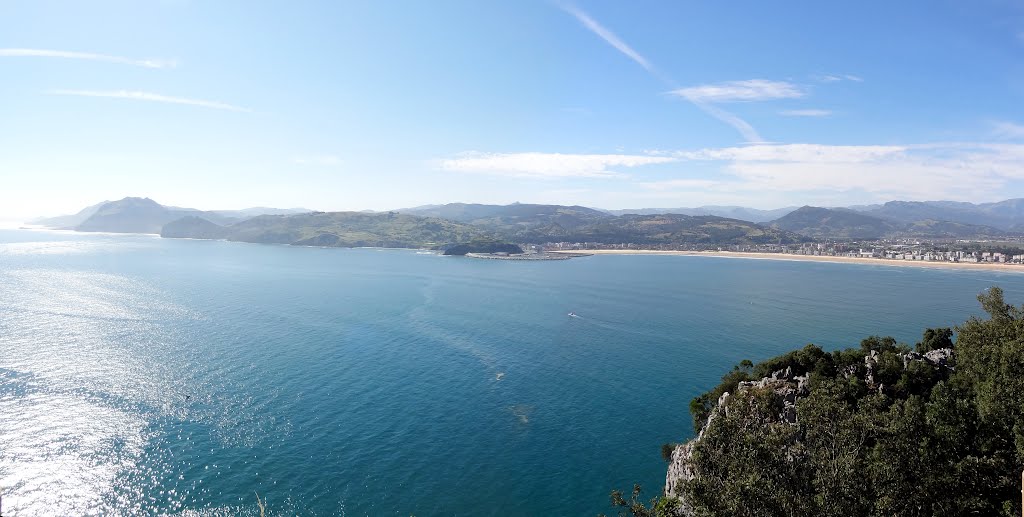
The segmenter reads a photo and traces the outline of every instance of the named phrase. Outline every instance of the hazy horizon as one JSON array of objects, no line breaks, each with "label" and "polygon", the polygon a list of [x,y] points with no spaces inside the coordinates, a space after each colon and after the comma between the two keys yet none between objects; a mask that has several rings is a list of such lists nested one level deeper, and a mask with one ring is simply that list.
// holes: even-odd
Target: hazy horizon
[{"label": "hazy horizon", "polygon": [[468,1],[390,6],[373,2],[311,2],[289,7],[176,0],[152,4],[15,2],[0,7],[0,68],[2,72],[0,221],[73,213],[100,200],[142,195],[166,205],[223,210],[260,206],[325,210],[382,210],[454,202],[567,204],[611,209],[732,205],[763,209],[805,205],[842,206],[901,200],[995,201],[1024,196],[1024,7],[1003,2],[827,5],[630,5],[599,1],[561,2],[535,1],[482,5]]}]

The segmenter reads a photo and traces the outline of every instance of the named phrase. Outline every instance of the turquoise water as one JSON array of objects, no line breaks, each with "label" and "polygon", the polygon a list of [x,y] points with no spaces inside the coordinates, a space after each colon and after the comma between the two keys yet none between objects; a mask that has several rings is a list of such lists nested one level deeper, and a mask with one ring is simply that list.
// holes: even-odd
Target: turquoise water
[{"label": "turquoise water", "polygon": [[925,326],[953,325],[978,312],[975,295],[990,284],[1005,287],[1009,302],[1024,302],[1024,274],[701,257],[607,256],[548,262],[488,261],[430,255],[403,250],[319,249],[122,236],[0,230],[0,483],[6,515],[114,513],[256,514],[256,493],[267,500],[269,514],[336,515],[592,515],[607,510],[607,492],[639,482],[654,496],[664,483],[660,444],[690,437],[689,400],[742,358],[762,359],[812,341],[828,348],[855,346],[866,334],[885,334],[913,342]]}]

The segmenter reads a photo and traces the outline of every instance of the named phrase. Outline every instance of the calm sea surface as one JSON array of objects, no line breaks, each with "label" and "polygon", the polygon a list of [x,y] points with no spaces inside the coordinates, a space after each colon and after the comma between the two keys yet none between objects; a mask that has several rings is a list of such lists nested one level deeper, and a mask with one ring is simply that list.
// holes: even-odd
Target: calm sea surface
[{"label": "calm sea surface", "polygon": [[5,516],[158,513],[197,515],[257,514],[257,492],[273,515],[592,515],[607,510],[607,492],[640,482],[651,497],[664,485],[660,444],[687,439],[692,431],[686,404],[741,359],[759,360],[813,342],[829,349],[856,345],[865,335],[882,333],[912,343],[926,326],[952,326],[979,312],[974,296],[989,285],[1001,285],[1012,303],[1024,302],[1024,274],[701,257],[605,256],[550,262],[514,262],[445,257],[402,250],[322,249],[124,236],[0,230],[0,480]]}]

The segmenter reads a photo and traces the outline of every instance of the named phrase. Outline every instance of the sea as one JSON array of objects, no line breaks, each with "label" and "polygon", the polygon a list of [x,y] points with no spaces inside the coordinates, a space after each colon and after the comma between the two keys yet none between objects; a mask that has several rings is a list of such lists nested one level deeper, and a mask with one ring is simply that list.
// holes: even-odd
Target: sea
[{"label": "sea", "polygon": [[417,250],[312,248],[51,231],[0,230],[0,492],[4,517],[43,515],[258,515],[263,504],[266,515],[587,516],[610,512],[609,491],[643,486],[642,499],[659,495],[667,468],[659,448],[693,436],[688,403],[742,359],[762,360],[812,342],[828,350],[855,346],[868,335],[889,335],[912,345],[926,327],[953,326],[981,313],[975,296],[990,286],[1002,286],[1010,303],[1024,303],[1024,273],[685,256],[594,256],[561,261],[504,261],[442,256]]}]

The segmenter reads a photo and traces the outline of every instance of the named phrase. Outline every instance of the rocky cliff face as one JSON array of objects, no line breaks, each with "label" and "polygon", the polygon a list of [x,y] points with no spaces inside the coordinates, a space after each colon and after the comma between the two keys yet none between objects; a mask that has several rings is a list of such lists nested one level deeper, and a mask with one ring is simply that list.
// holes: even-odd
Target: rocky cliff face
[{"label": "rocky cliff face", "polygon": [[[680,499],[680,515],[685,516],[691,515],[691,509],[682,495],[682,484],[698,475],[691,461],[695,447],[703,438],[707,430],[714,426],[717,418],[723,414],[728,415],[730,394],[726,392],[719,399],[704,425],[692,440],[675,448],[672,454],[667,472],[664,492],[667,497]],[[808,375],[795,375],[791,368],[787,367],[757,381],[740,382],[737,388],[737,393],[752,389],[768,389],[776,398],[776,407],[781,408],[774,421],[795,425],[799,425],[796,408],[800,399],[809,395],[811,388]],[[911,352],[900,354],[905,370],[912,362],[923,362],[937,369],[954,369],[954,353],[952,349],[945,348],[923,353]],[[845,373],[847,377],[863,373],[865,383],[872,389],[884,390],[885,386],[875,380],[879,356],[878,352],[872,351],[865,356],[865,367],[862,372],[857,368],[852,368]]]},{"label": "rocky cliff face", "polygon": [[[777,417],[779,421],[795,425],[797,420],[796,405],[798,399],[809,394],[808,376],[795,376],[790,367],[777,371],[770,376],[757,381],[740,382],[737,392],[752,389],[770,389],[776,397],[781,410]],[[693,440],[679,446],[673,451],[666,478],[665,495],[678,498],[681,494],[681,481],[693,479],[696,474],[693,470],[690,463],[694,445],[702,439],[706,430],[711,427],[719,414],[728,411],[727,402],[731,394],[726,392],[720,398],[708,418],[704,426]]]}]

